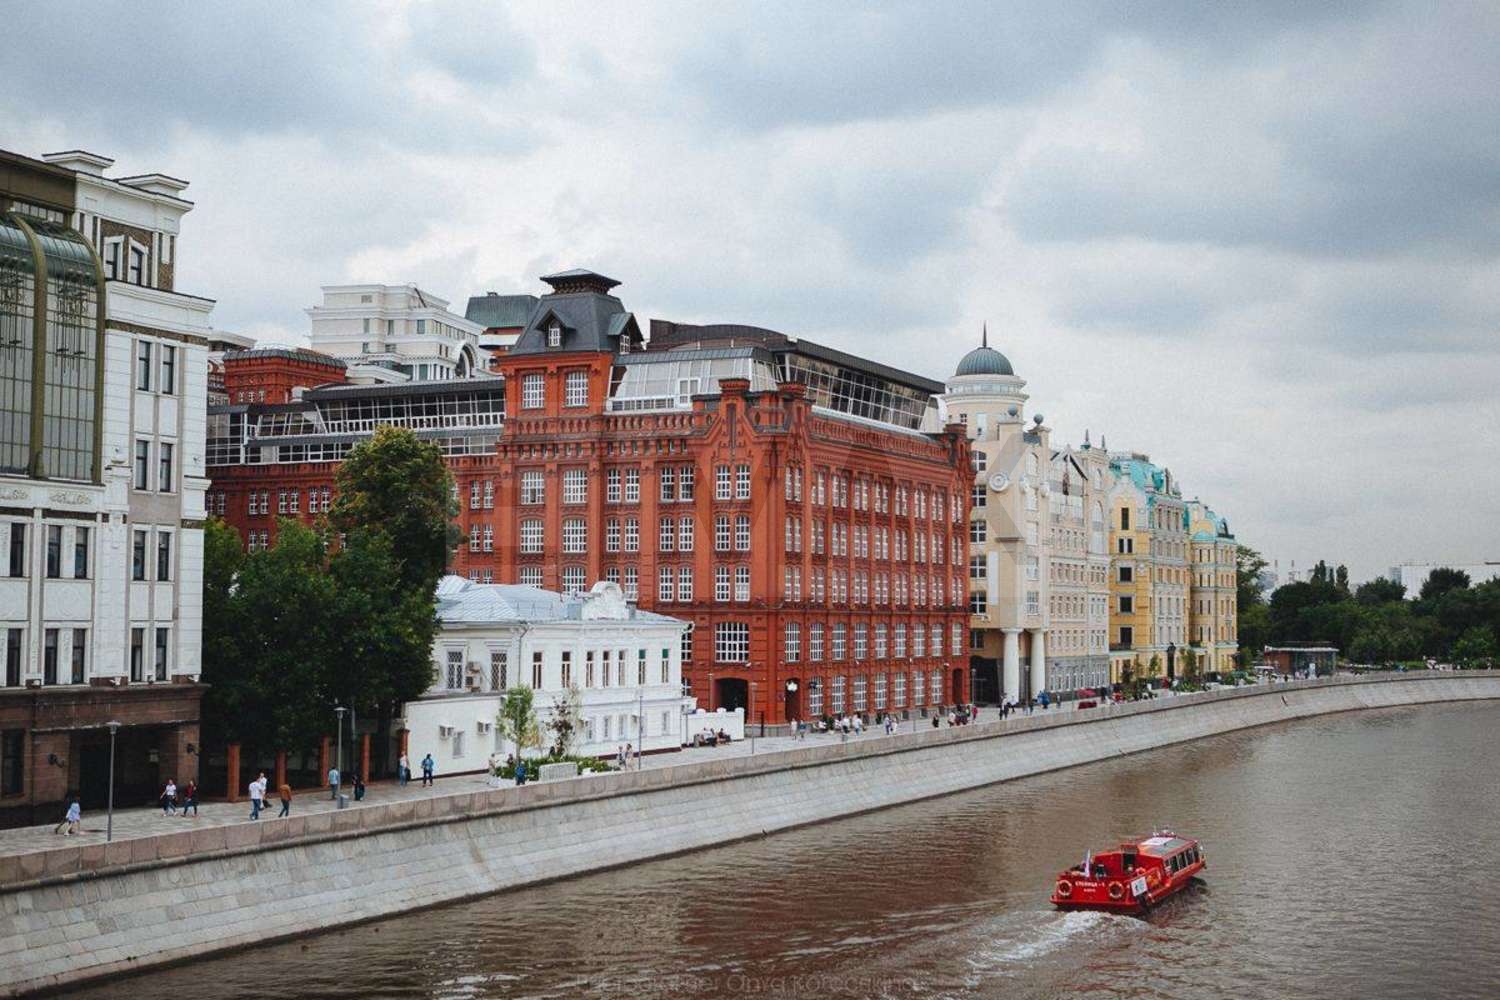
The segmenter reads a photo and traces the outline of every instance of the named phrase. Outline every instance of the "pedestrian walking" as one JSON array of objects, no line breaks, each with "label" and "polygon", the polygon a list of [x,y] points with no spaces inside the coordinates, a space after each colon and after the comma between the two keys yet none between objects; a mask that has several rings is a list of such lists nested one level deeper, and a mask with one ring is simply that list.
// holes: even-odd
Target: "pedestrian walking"
[{"label": "pedestrian walking", "polygon": [[517,762],[515,770],[515,785],[520,786],[525,784],[527,771],[524,759]]},{"label": "pedestrian walking", "polygon": [[163,815],[175,815],[176,809],[177,786],[174,778],[169,778],[164,786],[160,801],[162,807]]},{"label": "pedestrian walking", "polygon": [[261,772],[258,777],[249,783],[248,790],[251,803],[251,820],[257,820],[263,807],[263,801],[267,783],[264,772]]},{"label": "pedestrian walking", "polygon": [[181,814],[186,818],[190,807],[196,817],[198,813],[198,787],[194,779],[189,779],[184,790],[182,802]]},{"label": "pedestrian walking", "polygon": [[410,769],[409,760],[407,754],[403,752],[400,756],[398,766],[398,780],[400,785],[404,786],[409,782],[410,774]]},{"label": "pedestrian walking", "polygon": [[335,800],[338,798],[340,779],[340,774],[336,765],[329,768],[327,779],[331,790],[331,800]]},{"label": "pedestrian walking", "polygon": [[624,745],[618,745],[616,757],[617,768],[624,769],[625,763],[625,749]]},{"label": "pedestrian walking", "polygon": [[625,760],[627,763],[633,760],[637,760],[637,755],[634,750],[633,744],[627,743],[625,747]]},{"label": "pedestrian walking", "polygon": [[365,794],[365,785],[361,772],[355,772],[353,778],[354,797],[355,801],[362,801]]},{"label": "pedestrian walking", "polygon": [[292,791],[290,785],[284,781],[280,785],[278,791],[281,802],[281,810],[277,818],[289,817],[290,809],[292,798]]},{"label": "pedestrian walking", "polygon": [[75,835],[81,832],[81,808],[77,795],[69,795],[69,805],[64,818],[54,830],[54,834]]},{"label": "pedestrian walking", "polygon": [[435,762],[431,754],[426,754],[421,762],[422,776],[422,784],[424,787],[433,785],[433,778],[435,766]]}]

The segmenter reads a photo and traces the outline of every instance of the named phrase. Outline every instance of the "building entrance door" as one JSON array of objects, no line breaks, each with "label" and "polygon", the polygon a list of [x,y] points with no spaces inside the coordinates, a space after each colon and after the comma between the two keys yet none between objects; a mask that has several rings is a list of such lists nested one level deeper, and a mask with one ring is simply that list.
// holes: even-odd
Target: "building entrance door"
[{"label": "building entrance door", "polygon": [[737,678],[718,678],[715,682],[716,686],[714,706],[731,712],[738,708],[746,710],[746,725],[750,724],[748,700],[749,688],[748,681]]}]

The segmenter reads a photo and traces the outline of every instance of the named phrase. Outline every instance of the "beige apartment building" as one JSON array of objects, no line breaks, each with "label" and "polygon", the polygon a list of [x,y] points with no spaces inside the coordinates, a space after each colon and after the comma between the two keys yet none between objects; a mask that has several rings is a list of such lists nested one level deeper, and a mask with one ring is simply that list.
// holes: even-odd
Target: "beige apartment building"
[{"label": "beige apartment building", "polygon": [[1104,495],[1109,483],[1107,454],[1089,447],[1053,451],[1042,414],[1027,418],[1025,385],[1006,357],[984,343],[962,359],[940,398],[946,417],[968,427],[974,472],[969,547],[970,651],[976,701],[1024,700],[1046,691],[1060,692],[1101,685],[1108,682],[1107,535]]}]

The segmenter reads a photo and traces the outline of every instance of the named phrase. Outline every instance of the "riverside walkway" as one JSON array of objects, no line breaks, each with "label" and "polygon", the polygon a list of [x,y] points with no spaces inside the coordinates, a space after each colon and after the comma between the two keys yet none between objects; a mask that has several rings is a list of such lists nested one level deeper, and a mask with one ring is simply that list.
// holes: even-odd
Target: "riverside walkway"
[{"label": "riverside walkway", "polygon": [[[201,803],[196,815],[164,815],[159,806],[116,808],[113,820],[113,840],[117,842],[191,830],[256,823],[275,823],[282,804],[272,788],[259,820],[250,820],[250,802],[242,794],[241,802],[209,801]],[[649,769],[840,743],[890,738],[878,725],[857,736],[842,737],[834,733],[810,733],[801,741],[786,737],[750,738],[714,747],[688,747],[679,752],[655,753],[639,758],[640,768]],[[80,833],[69,837],[55,833],[55,824],[41,825],[0,830],[0,857],[106,842],[106,813],[99,809],[84,813]],[[349,797],[349,811],[385,804],[493,790],[484,774],[461,774],[437,778],[433,786],[423,787],[417,778],[403,786],[392,780],[367,784],[366,798],[354,803],[350,785],[344,788]],[[328,788],[297,790],[290,813],[299,816],[335,811],[336,805]],[[931,728],[931,718],[904,721],[898,728],[897,735]],[[983,709],[980,722],[999,719],[996,709]],[[500,788],[514,787],[508,781]]]}]

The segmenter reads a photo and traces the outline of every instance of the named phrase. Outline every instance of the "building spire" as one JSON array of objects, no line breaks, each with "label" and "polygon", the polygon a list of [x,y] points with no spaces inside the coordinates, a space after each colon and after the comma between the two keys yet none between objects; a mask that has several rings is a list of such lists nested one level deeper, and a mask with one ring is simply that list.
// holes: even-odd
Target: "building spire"
[{"label": "building spire", "polygon": [[982,347],[988,347],[987,338],[987,321],[984,321],[982,328]]}]

